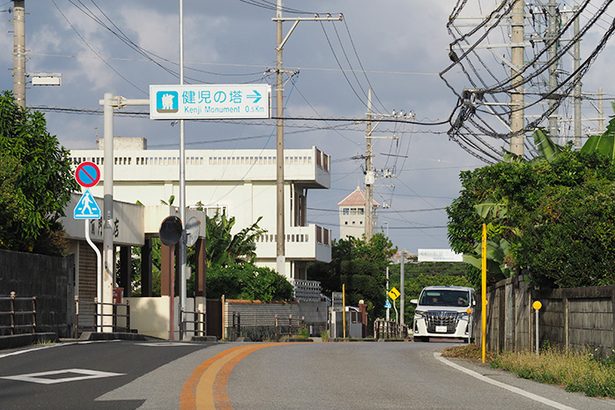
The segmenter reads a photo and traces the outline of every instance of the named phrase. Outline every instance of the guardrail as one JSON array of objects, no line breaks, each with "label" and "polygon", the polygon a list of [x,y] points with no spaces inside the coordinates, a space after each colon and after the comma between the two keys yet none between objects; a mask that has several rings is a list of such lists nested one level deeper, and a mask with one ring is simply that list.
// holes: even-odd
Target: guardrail
[{"label": "guardrail", "polygon": [[393,339],[406,338],[408,334],[408,330],[407,325],[401,325],[394,321],[388,321],[384,319],[376,319],[374,322],[374,337],[376,340],[385,339]]},{"label": "guardrail", "polygon": [[[97,330],[102,331],[106,328],[110,327],[112,332],[124,331],[129,333],[131,332],[130,321],[130,305],[128,301],[125,303],[100,303],[95,299],[94,323]],[[112,306],[112,312],[110,313],[98,313],[98,306],[100,306],[102,312],[104,312],[104,306]],[[104,317],[112,317],[112,324],[104,324]],[[124,318],[124,326],[118,326],[118,318]],[[118,312],[118,308],[124,307],[124,313],[122,314]],[[99,316],[101,319],[101,324],[98,323]]]},{"label": "guardrail", "polygon": [[[19,329],[30,329],[32,333],[36,333],[37,322],[36,321],[36,297],[17,297],[15,292],[11,291],[9,296],[0,297],[0,302],[9,302],[9,311],[0,311],[0,316],[7,317],[8,315],[10,324],[6,325],[0,325],[0,334],[4,333],[4,329],[9,329],[11,335],[15,335]],[[16,307],[16,303],[20,301],[31,302],[31,310],[21,310]],[[25,318],[30,317],[30,323],[19,323],[20,321],[16,318]],[[20,332],[24,334],[28,332]]]},{"label": "guardrail", "polygon": [[[193,332],[195,336],[204,336],[206,328],[206,314],[200,310],[194,311],[181,310],[181,319],[179,324],[180,336],[180,340],[183,340],[184,334],[187,332]],[[192,314],[194,320],[188,320],[185,315],[188,314]],[[193,329],[187,329],[187,324],[190,323],[193,325]]]}]

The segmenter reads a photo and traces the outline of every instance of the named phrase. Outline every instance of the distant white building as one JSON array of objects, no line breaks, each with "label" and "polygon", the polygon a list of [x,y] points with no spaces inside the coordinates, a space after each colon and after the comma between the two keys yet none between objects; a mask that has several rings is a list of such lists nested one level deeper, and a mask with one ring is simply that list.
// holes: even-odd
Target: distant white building
[{"label": "distant white building", "polygon": [[[340,232],[340,238],[345,239],[348,237],[353,237],[358,239],[362,238],[366,231],[366,199],[365,194],[358,186],[355,190],[338,203]],[[372,201],[372,212],[380,205],[376,201]],[[375,211],[374,213],[373,224],[376,225]]]},{"label": "distant white building", "polygon": [[[259,226],[268,231],[257,240],[257,264],[276,269],[276,150],[187,150],[186,152],[186,205],[193,208],[202,203],[209,215],[224,211],[229,216],[235,217],[234,233],[252,224],[261,216]],[[307,198],[309,189],[327,189],[330,185],[330,157],[316,147],[308,149],[285,150],[285,232],[286,274],[289,279],[307,280],[307,263],[313,261],[329,262],[331,258],[331,233],[327,228],[307,223]],[[179,150],[147,150],[145,138],[131,138],[115,137],[114,142],[114,199],[132,203],[140,202],[144,205],[159,205],[174,195],[174,205],[179,205]],[[103,139],[95,150],[72,150],[71,156],[74,166],[86,160],[100,165],[102,173],[101,183],[90,189],[94,195],[103,197],[104,165]]]}]

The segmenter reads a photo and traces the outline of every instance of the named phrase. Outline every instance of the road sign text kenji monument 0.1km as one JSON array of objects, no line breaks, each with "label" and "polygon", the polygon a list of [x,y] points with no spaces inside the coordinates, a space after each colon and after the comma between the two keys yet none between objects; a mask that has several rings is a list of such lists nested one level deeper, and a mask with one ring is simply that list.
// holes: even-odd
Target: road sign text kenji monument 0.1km
[{"label": "road sign text kenji monument 0.1km", "polygon": [[267,84],[212,84],[210,85],[150,85],[150,119],[162,119],[175,120],[182,119],[186,120],[195,119],[269,119],[271,114],[270,105],[271,86]]}]

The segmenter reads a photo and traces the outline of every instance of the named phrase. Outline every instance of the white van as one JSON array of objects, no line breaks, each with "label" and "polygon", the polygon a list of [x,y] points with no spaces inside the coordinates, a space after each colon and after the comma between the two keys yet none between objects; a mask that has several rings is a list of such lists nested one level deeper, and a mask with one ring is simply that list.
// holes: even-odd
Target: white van
[{"label": "white van", "polygon": [[464,338],[468,343],[472,340],[473,312],[476,304],[474,289],[468,287],[452,286],[432,286],[424,288],[421,292],[419,299],[412,299],[410,303],[417,304],[413,322],[414,341],[428,341],[429,337],[448,338]]}]

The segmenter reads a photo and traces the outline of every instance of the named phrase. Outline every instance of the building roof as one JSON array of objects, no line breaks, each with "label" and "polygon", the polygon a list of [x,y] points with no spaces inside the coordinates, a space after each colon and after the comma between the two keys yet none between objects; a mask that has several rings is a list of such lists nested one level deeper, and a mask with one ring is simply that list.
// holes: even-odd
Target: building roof
[{"label": "building roof", "polygon": [[[336,205],[340,206],[365,206],[366,201],[365,194],[358,185],[355,190],[343,199]],[[377,208],[380,204],[374,200],[372,200],[372,205]]]}]

